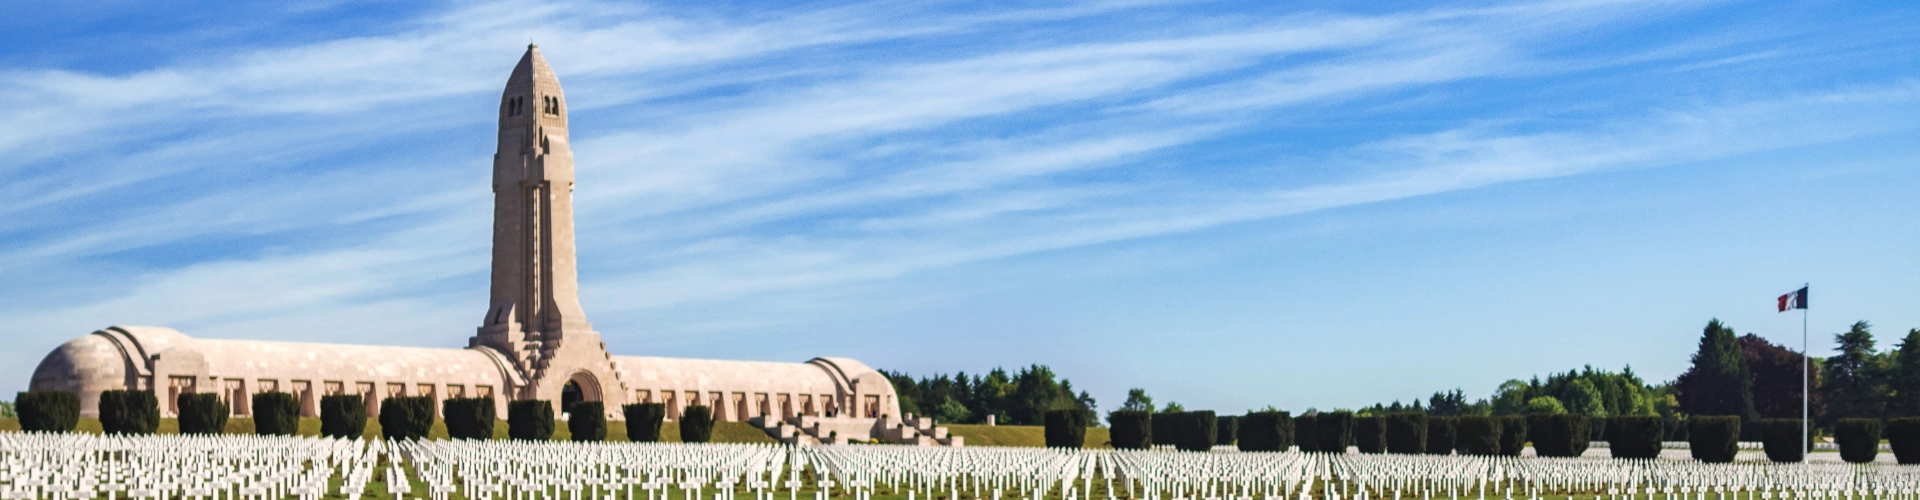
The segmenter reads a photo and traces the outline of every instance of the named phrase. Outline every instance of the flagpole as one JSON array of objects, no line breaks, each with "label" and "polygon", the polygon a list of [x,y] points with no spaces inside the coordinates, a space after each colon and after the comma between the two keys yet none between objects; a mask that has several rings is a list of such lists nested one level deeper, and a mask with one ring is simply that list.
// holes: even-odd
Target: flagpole
[{"label": "flagpole", "polygon": [[[1802,436],[1801,442],[1803,446],[1802,463],[1806,463],[1809,459],[1811,445],[1809,436],[1810,396],[1809,370],[1808,331],[1808,309],[1803,301],[1800,305],[1803,312],[1803,348],[1802,352],[1803,400]],[[1803,284],[1803,291],[1809,287],[1811,283]]]}]

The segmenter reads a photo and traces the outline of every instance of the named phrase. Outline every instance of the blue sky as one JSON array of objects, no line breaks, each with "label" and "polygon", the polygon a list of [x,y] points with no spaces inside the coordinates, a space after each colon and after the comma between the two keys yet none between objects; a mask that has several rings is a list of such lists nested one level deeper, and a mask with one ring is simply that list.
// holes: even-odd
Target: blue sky
[{"label": "blue sky", "polygon": [[1132,386],[1197,409],[1351,407],[1456,388],[1483,398],[1501,381],[1591,364],[1665,381],[1680,372],[1708,319],[1798,346],[1800,315],[1774,313],[1773,297],[1811,281],[1816,355],[1850,322],[1872,321],[1884,347],[1920,322],[1920,10],[1900,2],[1004,2],[821,2],[583,3],[238,2],[205,9],[136,2],[38,5],[0,20],[0,270],[1,391],[23,390],[37,360],[61,342],[111,324],[166,325],[195,336],[460,347],[486,309],[493,111],[506,75],[529,40],[538,42],[567,89],[578,168],[577,215],[584,307],[615,353],[792,361],[834,354],[917,374],[1048,363],[1112,410]]}]

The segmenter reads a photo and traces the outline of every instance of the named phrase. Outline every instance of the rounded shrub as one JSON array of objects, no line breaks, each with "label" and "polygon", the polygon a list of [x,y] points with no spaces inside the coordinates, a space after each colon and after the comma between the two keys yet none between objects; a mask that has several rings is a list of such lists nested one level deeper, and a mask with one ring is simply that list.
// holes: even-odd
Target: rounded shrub
[{"label": "rounded shrub", "polygon": [[508,421],[510,438],[517,440],[526,440],[543,441],[551,439],[554,431],[554,415],[551,401],[544,400],[520,400],[508,402]]},{"label": "rounded shrub", "polygon": [[1793,463],[1802,461],[1805,450],[1811,439],[1810,432],[1803,432],[1801,419],[1762,419],[1760,423],[1762,430],[1762,439],[1766,455],[1770,461],[1781,463]]},{"label": "rounded shrub", "polygon": [[1345,411],[1336,411],[1328,413],[1321,413],[1315,421],[1316,449],[1323,452],[1344,454],[1352,442],[1352,428],[1354,417],[1353,413]]},{"label": "rounded shrub", "polygon": [[442,416],[450,438],[457,439],[484,440],[492,439],[496,420],[496,402],[490,397],[485,398],[453,398],[442,401]]},{"label": "rounded shrub", "polygon": [[1740,416],[1692,416],[1688,418],[1689,434],[1689,441],[1692,457],[1697,460],[1710,463],[1731,463],[1737,454],[1738,439],[1742,424]]},{"label": "rounded shrub", "polygon": [[75,393],[64,391],[29,391],[17,393],[15,404],[15,409],[22,430],[38,432],[72,432],[77,425],[79,417],[79,399]]},{"label": "rounded shrub", "polygon": [[256,435],[294,435],[298,433],[299,415],[299,401],[291,394],[283,392],[263,392],[252,395],[250,399],[254,417]]},{"label": "rounded shrub", "polygon": [[1455,416],[1456,448],[1464,454],[1483,456],[1495,456],[1501,452],[1501,425],[1504,419],[1490,416]]},{"label": "rounded shrub", "polygon": [[1836,424],[1834,437],[1843,460],[1850,463],[1870,463],[1876,458],[1882,433],[1882,423],[1879,419],[1850,418],[1839,420]]},{"label": "rounded shrub", "polygon": [[1616,416],[1608,418],[1606,426],[1610,453],[1613,458],[1657,458],[1662,450],[1665,433],[1663,419],[1658,416]]},{"label": "rounded shrub", "polygon": [[1428,415],[1409,412],[1393,414],[1386,416],[1386,430],[1387,452],[1397,454],[1420,454],[1425,452],[1427,443],[1428,421]]},{"label": "rounded shrub", "polygon": [[188,393],[178,395],[177,403],[179,414],[177,420],[180,434],[220,434],[224,432],[231,410],[227,403],[220,400],[216,393]]},{"label": "rounded shrub", "polygon": [[1445,416],[1428,416],[1426,443],[1424,453],[1434,455],[1449,455],[1453,453],[1457,440],[1457,430],[1455,417]]},{"label": "rounded shrub", "polygon": [[705,443],[711,441],[712,431],[714,424],[714,417],[710,407],[697,405],[685,408],[682,412],[679,428],[682,442],[691,443]]},{"label": "rounded shrub", "polygon": [[1584,453],[1590,443],[1591,426],[1589,418],[1584,415],[1560,413],[1528,415],[1527,422],[1528,435],[1538,456],[1551,457],[1577,457]]},{"label": "rounded shrub", "polygon": [[1353,423],[1353,436],[1354,444],[1360,453],[1369,454],[1378,454],[1386,452],[1386,422],[1384,417],[1377,415],[1355,416]]},{"label": "rounded shrub", "polygon": [[1087,410],[1075,408],[1049,410],[1044,413],[1044,429],[1046,446],[1050,448],[1071,448],[1076,449],[1084,447],[1086,430],[1089,419],[1089,414]]},{"label": "rounded shrub", "polygon": [[662,403],[639,403],[635,404],[622,405],[622,409],[629,440],[633,442],[658,442],[661,438],[661,431],[666,413],[666,406]]},{"label": "rounded shrub", "polygon": [[1322,414],[1316,413],[1304,414],[1293,419],[1296,435],[1296,442],[1301,452],[1312,452],[1319,451],[1319,441],[1317,427],[1318,417]]},{"label": "rounded shrub", "polygon": [[99,418],[104,432],[108,434],[125,435],[151,435],[157,431],[160,418],[158,402],[153,391],[147,390],[110,390],[102,392],[99,404]]},{"label": "rounded shrub", "polygon": [[579,441],[596,442],[605,440],[607,431],[604,403],[599,401],[583,401],[575,403],[569,410],[568,426],[571,441]]},{"label": "rounded shrub", "polygon": [[1920,463],[1920,417],[1901,417],[1889,419],[1886,423],[1886,435],[1893,453],[1900,464],[1911,464]]},{"label": "rounded shrub", "polygon": [[1515,415],[1498,417],[1501,421],[1500,454],[1504,456],[1520,456],[1529,438],[1528,422],[1525,416]]},{"label": "rounded shrub", "polygon": [[366,409],[363,398],[357,395],[331,395],[322,397],[320,401],[321,435],[334,438],[357,439],[363,437],[367,420]]}]

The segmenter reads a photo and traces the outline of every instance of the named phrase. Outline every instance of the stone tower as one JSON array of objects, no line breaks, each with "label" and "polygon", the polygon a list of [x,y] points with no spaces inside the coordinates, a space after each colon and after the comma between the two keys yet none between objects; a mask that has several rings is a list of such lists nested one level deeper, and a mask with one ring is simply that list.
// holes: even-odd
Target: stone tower
[{"label": "stone tower", "polygon": [[617,386],[600,337],[586,320],[578,296],[572,202],[574,167],[568,139],[566,102],[559,81],[536,47],[531,44],[508,78],[499,109],[498,147],[494,157],[492,189],[495,194],[491,283],[491,305],[470,346],[493,348],[510,357],[527,382],[518,398],[557,399],[561,384],[585,371],[594,387],[581,387],[599,401],[601,381]]}]

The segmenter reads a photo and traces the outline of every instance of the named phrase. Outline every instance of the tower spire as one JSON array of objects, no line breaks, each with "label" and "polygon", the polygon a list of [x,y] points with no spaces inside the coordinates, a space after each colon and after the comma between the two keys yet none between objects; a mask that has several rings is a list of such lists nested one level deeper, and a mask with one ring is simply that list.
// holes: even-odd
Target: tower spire
[{"label": "tower spire", "polygon": [[535,377],[555,351],[571,336],[598,339],[579,304],[571,196],[574,185],[573,160],[569,146],[565,97],[556,76],[536,46],[530,43],[508,78],[499,109],[498,147],[494,157],[492,188],[495,196],[490,308],[471,345],[492,347],[513,357],[524,374]]}]

